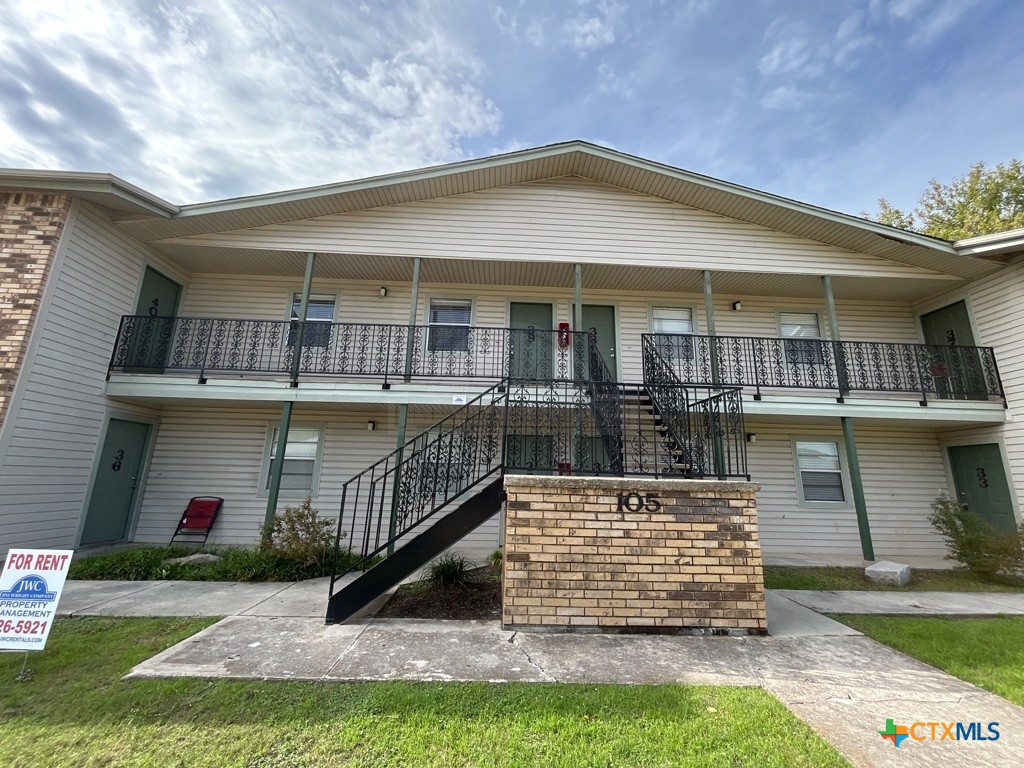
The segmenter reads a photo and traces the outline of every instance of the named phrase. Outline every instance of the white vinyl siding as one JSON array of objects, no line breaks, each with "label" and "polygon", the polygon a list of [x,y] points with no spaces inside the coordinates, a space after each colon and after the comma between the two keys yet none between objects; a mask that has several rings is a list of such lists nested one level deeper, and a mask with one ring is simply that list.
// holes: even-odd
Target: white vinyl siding
[{"label": "white vinyl siding", "polygon": [[359,211],[221,233],[199,234],[181,238],[177,242],[320,253],[340,252],[373,255],[415,254],[425,258],[477,260],[647,266],[702,270],[712,263],[717,270],[767,272],[792,275],[819,274],[886,277],[934,277],[936,273],[920,267],[858,253],[650,196],[579,178],[565,177]]},{"label": "white vinyl siding", "polygon": [[4,432],[5,446],[0,454],[0,550],[15,546],[71,548],[75,545],[99,437],[109,407],[117,407],[119,418],[154,417],[160,410],[137,403],[109,402],[103,395],[104,381],[121,315],[132,314],[145,259],[160,264],[145,247],[122,235],[102,212],[88,204],[79,203],[74,223],[65,228],[64,261],[49,276],[44,305],[36,325],[35,353],[21,373],[19,392]]},{"label": "white vinyl siding", "polygon": [[[289,429],[281,477],[280,491],[282,495],[303,495],[310,494],[316,497],[323,443],[323,425],[316,426],[294,426]],[[279,430],[276,426],[269,430],[267,454],[262,473],[264,479],[261,486],[265,492],[269,489],[271,476],[276,466]]]},{"label": "white vinyl siding", "polygon": [[802,500],[810,503],[821,502],[844,503],[846,499],[839,447],[837,442],[809,441],[796,441],[795,446],[797,460],[798,478]]}]

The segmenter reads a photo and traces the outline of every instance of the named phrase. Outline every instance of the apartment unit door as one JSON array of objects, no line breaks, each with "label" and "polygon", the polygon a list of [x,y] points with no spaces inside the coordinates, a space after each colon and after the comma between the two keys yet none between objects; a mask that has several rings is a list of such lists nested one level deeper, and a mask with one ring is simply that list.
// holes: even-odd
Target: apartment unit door
[{"label": "apartment unit door", "polygon": [[151,267],[147,266],[135,311],[136,316],[130,340],[130,349],[126,360],[131,372],[146,373],[162,373],[172,349],[175,323],[181,291],[180,285]]},{"label": "apartment unit door", "polygon": [[965,301],[960,301],[948,306],[921,316],[921,323],[927,349],[928,373],[935,383],[936,393],[939,397],[947,399],[987,399],[987,389],[980,357],[974,348],[975,342]]},{"label": "apartment unit door", "polygon": [[999,531],[1011,532],[1017,529],[1011,496],[1000,450],[997,443],[948,447],[948,453],[958,500]]},{"label": "apartment unit door", "polygon": [[616,338],[616,326],[615,307],[608,305],[590,305],[584,304],[582,308],[583,329],[595,334],[598,349],[613,379],[617,379]]},{"label": "apartment unit door", "polygon": [[515,378],[544,379],[553,379],[559,377],[554,368],[553,304],[548,303],[510,302],[509,319],[510,334],[508,351],[509,376]]},{"label": "apartment unit door", "polygon": [[150,428],[147,424],[117,419],[110,419],[108,426],[93,487],[81,540],[82,545],[121,541],[126,538],[129,520],[140,476]]}]

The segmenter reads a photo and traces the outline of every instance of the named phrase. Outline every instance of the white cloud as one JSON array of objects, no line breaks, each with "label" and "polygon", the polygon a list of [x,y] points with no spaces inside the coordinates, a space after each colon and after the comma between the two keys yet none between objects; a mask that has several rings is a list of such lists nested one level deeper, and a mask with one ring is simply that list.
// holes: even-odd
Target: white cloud
[{"label": "white cloud", "polygon": [[576,51],[584,53],[611,45],[616,42],[616,24],[625,10],[625,6],[618,3],[599,0],[594,9],[594,14],[590,15],[589,4],[585,1],[578,3],[585,12],[565,22],[563,28],[566,43]]},{"label": "white cloud", "polygon": [[762,107],[773,110],[788,111],[798,109],[804,104],[807,99],[807,94],[792,86],[788,85],[775,88],[767,92],[762,98],[760,102]]},{"label": "white cloud", "polygon": [[[463,140],[498,132],[501,111],[473,84],[480,72],[479,62],[446,30],[442,13],[424,5],[418,15],[381,24],[379,18],[331,3],[306,16],[292,13],[289,5],[252,5],[241,0],[219,0],[199,6],[79,2],[42,4],[0,29],[0,54],[9,75],[0,74],[0,85],[24,96],[27,109],[0,89],[0,165],[43,165],[112,171],[177,202],[210,198],[247,183],[247,192],[303,186],[461,159]],[[54,131],[29,137],[35,119],[55,123]]]},{"label": "white cloud", "polygon": [[598,66],[598,73],[600,80],[598,87],[599,91],[606,94],[620,96],[626,99],[632,99],[635,94],[635,90],[636,86],[635,77],[631,76],[624,78],[619,76],[608,63],[604,62]]}]

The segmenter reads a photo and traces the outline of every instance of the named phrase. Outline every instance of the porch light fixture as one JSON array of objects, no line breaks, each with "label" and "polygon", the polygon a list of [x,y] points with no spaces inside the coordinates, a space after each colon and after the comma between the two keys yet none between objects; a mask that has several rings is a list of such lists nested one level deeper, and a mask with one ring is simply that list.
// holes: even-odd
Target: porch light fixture
[{"label": "porch light fixture", "polygon": [[740,301],[734,301],[731,306],[733,311],[741,311],[742,309],[742,302]]},{"label": "porch light fixture", "polygon": [[756,433],[746,433],[746,441],[750,443],[754,443],[757,441],[757,437]]},{"label": "porch light fixture", "polygon": [[387,288],[382,286],[379,290],[379,294],[380,298],[386,298],[388,294],[388,290]]},{"label": "porch light fixture", "polygon": [[376,428],[376,422],[373,420],[369,420],[367,423],[367,430],[370,431],[374,431]]}]

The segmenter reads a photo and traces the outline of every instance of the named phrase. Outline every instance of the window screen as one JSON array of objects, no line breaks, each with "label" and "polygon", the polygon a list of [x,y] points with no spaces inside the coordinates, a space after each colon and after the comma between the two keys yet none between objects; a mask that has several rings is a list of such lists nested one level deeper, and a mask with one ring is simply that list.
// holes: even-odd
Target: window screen
[{"label": "window screen", "polygon": [[846,502],[838,444],[834,442],[822,442],[800,441],[796,445],[798,468],[804,501]]},{"label": "window screen", "polygon": [[[335,311],[335,297],[324,295],[311,295],[307,308],[307,322],[303,335],[303,346],[324,348],[329,346]],[[297,322],[301,308],[301,294],[295,293],[293,299],[290,317],[293,322],[290,327],[287,342],[289,346],[294,345],[297,332]]]},{"label": "window screen", "polygon": [[786,341],[784,342],[786,358],[789,363],[809,365],[821,364],[823,359],[819,321],[817,313],[796,313],[784,312],[779,314],[780,334]]},{"label": "window screen", "polygon": [[[320,453],[321,430],[316,428],[293,428],[289,430],[285,454],[280,487],[282,491],[312,491],[316,465]],[[276,467],[277,458],[278,428],[272,430],[269,468],[265,487],[269,488],[271,476]]]},{"label": "window screen", "polygon": [[429,322],[428,351],[467,351],[469,347],[469,337],[471,317],[471,300],[430,300],[428,324]]}]

